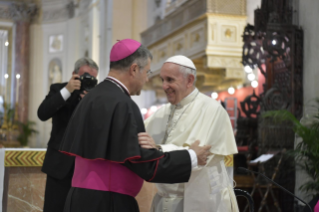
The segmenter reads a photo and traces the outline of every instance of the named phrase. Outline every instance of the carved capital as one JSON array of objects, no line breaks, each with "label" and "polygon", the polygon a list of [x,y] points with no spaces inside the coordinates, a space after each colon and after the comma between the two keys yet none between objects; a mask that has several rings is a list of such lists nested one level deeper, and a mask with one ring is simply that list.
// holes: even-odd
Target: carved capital
[{"label": "carved capital", "polygon": [[50,8],[43,8],[43,14],[42,21],[45,23],[52,22],[63,21],[68,20],[70,15],[69,10],[65,5],[64,7]]},{"label": "carved capital", "polygon": [[23,3],[23,4],[16,3],[12,3],[9,8],[10,13],[13,20],[18,21],[30,22],[36,17],[38,13],[38,9],[36,5],[34,4],[27,4]]},{"label": "carved capital", "polygon": [[241,68],[242,70],[241,58],[216,56],[208,56],[207,59],[207,66],[210,68]]},{"label": "carved capital", "polygon": [[6,5],[0,5],[0,19],[12,19],[12,17],[8,6]]},{"label": "carved capital", "polygon": [[72,0],[68,5],[67,3],[67,7],[66,5],[69,14],[69,18],[72,19],[74,17],[75,13],[75,9],[78,8],[78,4],[74,4],[74,3]]}]

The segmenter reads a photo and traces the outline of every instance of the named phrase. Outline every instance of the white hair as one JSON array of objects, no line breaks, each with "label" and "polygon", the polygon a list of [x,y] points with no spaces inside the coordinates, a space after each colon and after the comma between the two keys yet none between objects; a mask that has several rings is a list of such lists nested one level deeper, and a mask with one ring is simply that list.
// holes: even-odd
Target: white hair
[{"label": "white hair", "polygon": [[83,57],[83,58],[78,59],[75,64],[74,71],[76,73],[78,73],[81,67],[86,65],[90,67],[91,68],[96,69],[98,72],[99,68],[98,65],[91,59],[87,57]]},{"label": "white hair", "polygon": [[179,71],[184,74],[185,78],[189,75],[193,75],[194,76],[194,80],[193,85],[195,85],[197,79],[196,74],[196,69],[194,69],[187,67],[179,65]]}]

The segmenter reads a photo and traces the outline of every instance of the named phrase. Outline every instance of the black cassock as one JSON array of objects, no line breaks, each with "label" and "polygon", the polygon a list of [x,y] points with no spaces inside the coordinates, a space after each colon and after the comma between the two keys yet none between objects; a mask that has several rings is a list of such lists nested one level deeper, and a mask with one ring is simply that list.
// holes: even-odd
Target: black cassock
[{"label": "black cassock", "polygon": [[[60,151],[70,155],[82,157],[88,159],[102,159],[122,164],[145,180],[150,182],[163,183],[180,183],[188,181],[191,173],[191,162],[189,154],[187,150],[175,151],[168,153],[163,153],[154,149],[144,149],[139,146],[138,141],[138,133],[145,132],[144,123],[139,108],[121,85],[111,79],[107,79],[101,83],[87,94],[81,101],[74,112],[69,123],[60,147]],[[69,193],[65,208],[65,212],[71,211],[78,212],[98,212],[102,211],[109,212],[113,211],[120,212],[139,212],[137,203],[134,197],[114,192],[93,190],[89,189],[72,188]]]}]

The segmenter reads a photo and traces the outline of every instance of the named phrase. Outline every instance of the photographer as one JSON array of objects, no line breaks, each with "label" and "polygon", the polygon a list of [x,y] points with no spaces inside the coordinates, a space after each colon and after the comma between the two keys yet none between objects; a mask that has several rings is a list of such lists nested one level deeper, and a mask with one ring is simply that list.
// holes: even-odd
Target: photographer
[{"label": "photographer", "polygon": [[41,104],[38,109],[38,116],[40,120],[45,121],[52,118],[52,128],[50,140],[49,140],[46,154],[42,168],[42,172],[47,173],[47,178],[44,202],[44,212],[51,212],[63,211],[64,205],[68,192],[71,187],[72,178],[74,166],[74,158],[59,152],[59,147],[68,123],[75,108],[82,98],[87,94],[88,90],[97,84],[96,78],[98,74],[98,66],[91,58],[82,58],[75,62],[75,67],[69,82],[63,83],[52,84],[49,93]]}]

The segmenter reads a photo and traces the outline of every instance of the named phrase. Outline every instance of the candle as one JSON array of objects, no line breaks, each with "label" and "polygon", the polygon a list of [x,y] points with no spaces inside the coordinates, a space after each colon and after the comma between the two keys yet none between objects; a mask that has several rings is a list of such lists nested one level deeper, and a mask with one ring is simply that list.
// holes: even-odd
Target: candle
[{"label": "candle", "polygon": [[6,73],[4,76],[5,78],[5,87],[4,98],[4,102],[6,102],[7,98],[6,100],[7,88],[7,78],[10,76]]},{"label": "candle", "polygon": [[17,74],[16,77],[17,81],[16,86],[16,103],[18,103],[19,93],[19,84],[20,74]]}]

